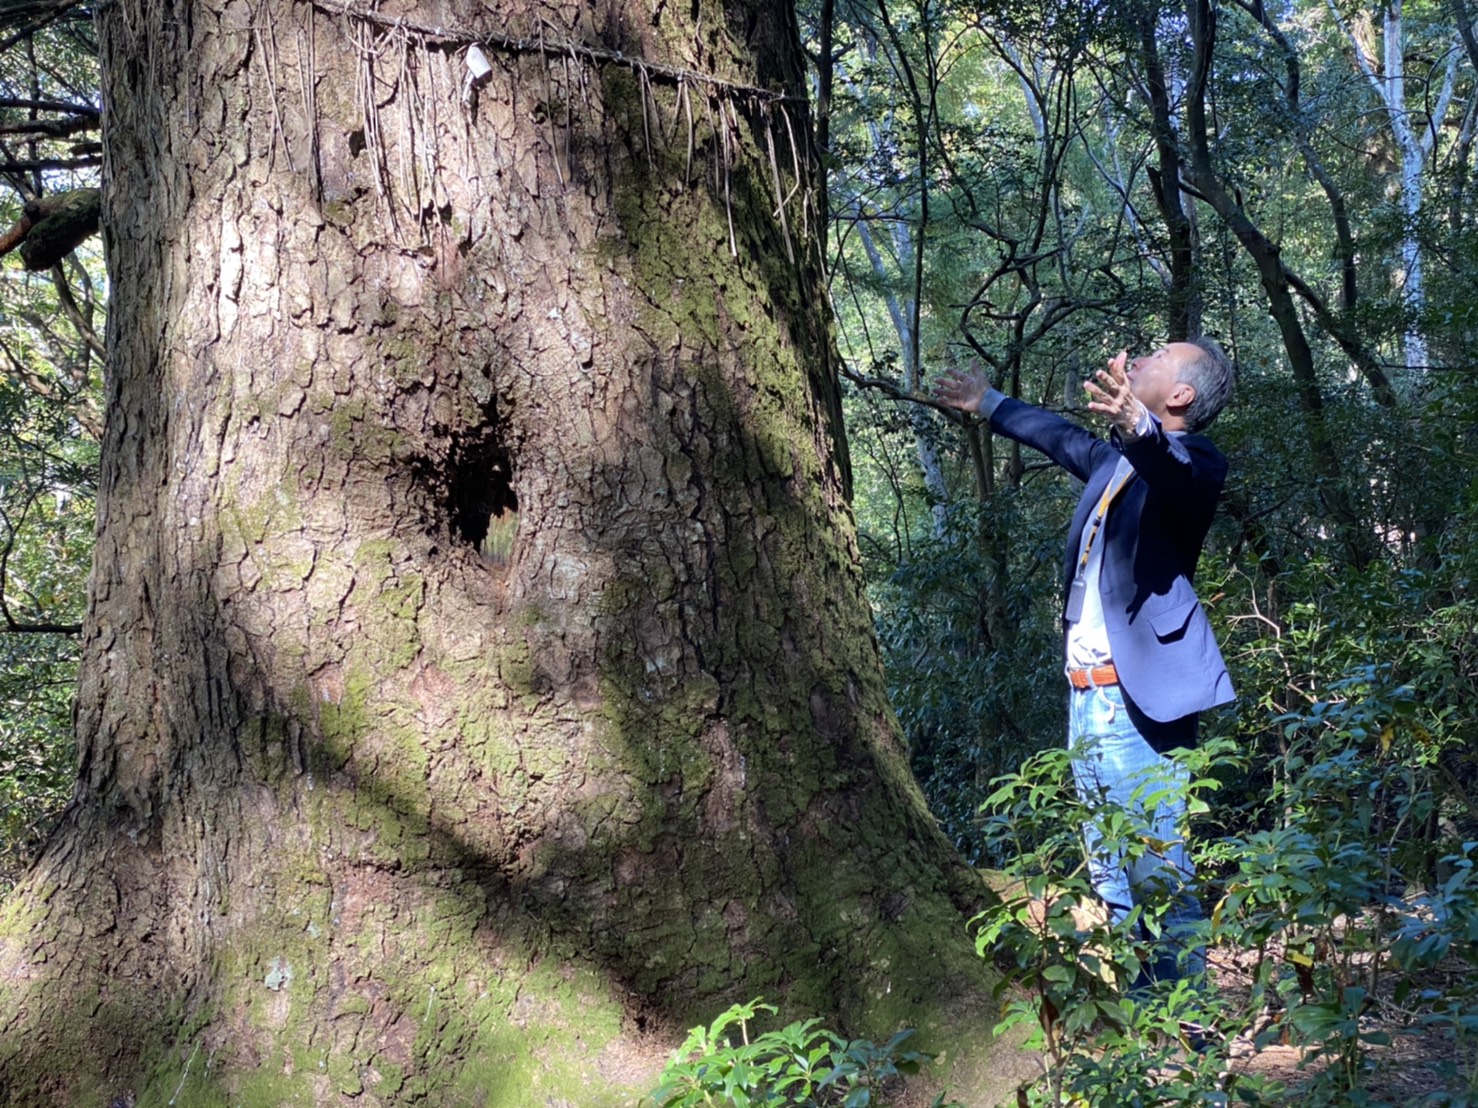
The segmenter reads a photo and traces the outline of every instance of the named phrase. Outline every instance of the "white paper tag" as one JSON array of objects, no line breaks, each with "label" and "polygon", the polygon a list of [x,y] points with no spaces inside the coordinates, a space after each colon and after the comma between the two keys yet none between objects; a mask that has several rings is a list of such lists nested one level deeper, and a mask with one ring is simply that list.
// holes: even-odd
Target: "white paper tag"
[{"label": "white paper tag", "polygon": [[486,56],[477,44],[473,44],[468,47],[465,57],[465,61],[473,80],[480,80],[491,73],[492,67]]}]

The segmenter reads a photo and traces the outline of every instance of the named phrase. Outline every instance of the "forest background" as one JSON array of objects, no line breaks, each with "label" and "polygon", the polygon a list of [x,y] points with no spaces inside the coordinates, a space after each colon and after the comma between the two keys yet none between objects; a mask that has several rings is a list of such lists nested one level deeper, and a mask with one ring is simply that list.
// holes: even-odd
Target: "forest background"
[{"label": "forest background", "polygon": [[[1285,3],[825,3],[797,11],[811,63],[817,137],[828,171],[824,232],[841,350],[856,519],[891,696],[930,807],[962,854],[980,867],[1006,865],[978,814],[994,780],[1060,740],[1057,602],[1060,541],[1076,492],[1039,459],[935,409],[924,398],[938,369],[979,361],[1006,392],[1082,416],[1081,380],[1112,354],[1202,333],[1218,338],[1239,363],[1238,392],[1212,432],[1234,470],[1197,579],[1242,696],[1236,710],[1205,721],[1209,737],[1231,737],[1247,759],[1215,805],[1222,831],[1243,833],[1265,818],[1264,798],[1311,755],[1350,759],[1350,811],[1408,881],[1429,884],[1478,832],[1478,744],[1474,737],[1478,548],[1473,337],[1478,324],[1478,224],[1471,201],[1478,120],[1478,41],[1464,0],[1367,6],[1322,0]],[[70,795],[75,770],[70,717],[94,521],[107,287],[96,238],[37,272],[7,258],[0,289],[0,893],[17,880]],[[0,12],[0,224],[17,224],[27,201],[97,184],[99,100],[90,7],[65,1],[12,5]]]}]

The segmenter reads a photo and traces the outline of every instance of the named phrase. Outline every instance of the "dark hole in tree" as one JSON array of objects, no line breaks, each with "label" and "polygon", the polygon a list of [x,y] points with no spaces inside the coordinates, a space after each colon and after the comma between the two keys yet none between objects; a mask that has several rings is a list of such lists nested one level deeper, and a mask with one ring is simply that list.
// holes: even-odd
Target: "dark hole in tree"
[{"label": "dark hole in tree", "polygon": [[513,485],[513,468],[511,456],[500,440],[495,423],[479,437],[454,447],[449,459],[448,510],[453,536],[473,546],[485,559],[495,562],[506,561],[510,553],[517,524],[518,500]]},{"label": "dark hole in tree", "polygon": [[420,221],[423,227],[433,225],[439,222],[442,226],[449,226],[453,223],[454,211],[452,205],[446,204],[439,206],[429,202],[423,206],[420,216]]}]

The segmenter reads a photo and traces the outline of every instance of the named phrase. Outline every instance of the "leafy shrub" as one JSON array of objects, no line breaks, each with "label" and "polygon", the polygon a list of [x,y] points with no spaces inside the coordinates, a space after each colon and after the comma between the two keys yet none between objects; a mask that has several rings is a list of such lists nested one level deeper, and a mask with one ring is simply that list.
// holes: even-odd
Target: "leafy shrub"
[{"label": "leafy shrub", "polygon": [[[751,1037],[748,1024],[760,1012],[777,1013],[777,1008],[756,1000],[732,1006],[706,1027],[695,1027],[661,1074],[661,1084],[648,1095],[657,1108],[692,1108],[714,1105],[748,1108],[762,1105],[777,1108],[871,1108],[888,1104],[885,1096],[891,1081],[903,1074],[917,1072],[930,1056],[902,1048],[913,1031],[903,1029],[881,1046],[865,1040],[848,1040],[819,1026],[819,1020],[807,1020]],[[945,1108],[942,1094],[934,1100],[935,1108]]]},{"label": "leafy shrub", "polygon": [[[986,832],[994,852],[1014,858],[1005,872],[1011,883],[997,904],[976,918],[977,949],[1009,966],[999,991],[1011,994],[998,1033],[1023,1024],[1031,1029],[1026,1046],[1042,1051],[1043,1080],[1019,1092],[1018,1103],[1110,1105],[1227,1102],[1225,1037],[1214,1032],[1230,1025],[1220,1001],[1187,979],[1129,989],[1153,955],[1152,944],[1162,937],[1170,901],[1141,903],[1121,924],[1110,920],[1091,885],[1081,832],[1091,821],[1106,850],[1132,861],[1154,848],[1141,816],[1115,803],[1086,806],[1073,789],[1069,752],[1054,750],[1030,758],[1018,772],[1000,778],[987,803]],[[1203,793],[1216,785],[1204,768],[1228,757],[1225,744],[1213,744],[1194,755],[1188,793],[1188,811],[1205,812]],[[1254,1081],[1242,1081],[1234,1091],[1246,1102],[1256,1102],[1267,1090]],[[1146,792],[1164,789],[1167,783],[1156,781],[1142,786]]]},{"label": "leafy shrub", "polygon": [[[978,918],[977,946],[1012,967],[1003,988],[1024,986],[1010,1001],[1001,1029],[1025,1023],[1033,1029],[1029,1044],[1043,1051],[1044,1078],[1019,1096],[1028,1104],[1259,1103],[1277,1090],[1268,1082],[1228,1076],[1227,1043],[1238,1037],[1254,1050],[1284,1039],[1302,1047],[1312,1075],[1299,1091],[1303,1106],[1377,1104],[1369,1093],[1370,1049],[1392,1042],[1386,1027],[1437,1030],[1454,1038],[1454,1060],[1446,1069],[1447,1088],[1424,1104],[1478,1104],[1478,842],[1455,843],[1434,866],[1441,880],[1423,883],[1432,844],[1406,849],[1436,800],[1437,779],[1420,772],[1430,750],[1403,748],[1393,737],[1410,697],[1399,689],[1380,692],[1364,669],[1352,678],[1362,695],[1283,718],[1288,747],[1258,829],[1206,841],[1196,856],[1203,900],[1213,905],[1200,938],[1215,948],[1254,952],[1252,980],[1246,998],[1220,995],[1185,981],[1130,989],[1162,928],[1169,903],[1142,902],[1121,926],[1108,922],[1089,881],[1079,835],[1091,819],[1109,848],[1133,857],[1154,845],[1136,814],[1109,803],[1088,808],[1075,796],[1066,752],[1046,752],[999,781],[988,802],[987,831],[999,852],[1015,854],[1002,902]],[[1188,811],[1206,813],[1205,795],[1223,774],[1244,775],[1243,761],[1229,742],[1211,742],[1189,756]],[[1466,968],[1442,990],[1423,986],[1424,974],[1440,964]]]},{"label": "leafy shrub", "polygon": [[70,713],[76,666],[76,644],[60,636],[0,635],[0,895],[5,894],[28,863],[69,796],[75,773],[75,747],[70,731]]}]

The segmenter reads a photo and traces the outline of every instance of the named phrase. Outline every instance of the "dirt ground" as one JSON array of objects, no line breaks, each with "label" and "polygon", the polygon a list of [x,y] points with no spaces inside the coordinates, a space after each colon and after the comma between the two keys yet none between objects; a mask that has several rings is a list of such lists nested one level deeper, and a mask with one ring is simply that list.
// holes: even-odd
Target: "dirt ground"
[{"label": "dirt ground", "polygon": [[[1360,1021],[1362,1033],[1386,1033],[1390,1045],[1365,1047],[1357,1093],[1342,1100],[1313,1097],[1313,1085],[1329,1060],[1314,1057],[1279,1034],[1281,1012],[1263,1012],[1250,1032],[1228,1043],[1228,1077],[1254,1076],[1283,1085],[1281,1093],[1266,1102],[1276,1108],[1301,1108],[1312,1103],[1417,1108],[1430,1104],[1478,1104],[1478,1046],[1471,1038],[1459,1047],[1447,1027],[1424,1025],[1415,1011],[1396,1003],[1392,995],[1394,978],[1389,975]],[[1245,1010],[1257,958],[1256,952],[1215,950],[1208,956],[1208,967],[1217,988],[1233,1009]],[[1430,971],[1417,985],[1440,995],[1450,995],[1471,984],[1462,977],[1472,969],[1456,964]],[[927,1108],[938,1086],[928,1081],[889,1091],[883,1102],[906,1108]],[[1455,1082],[1454,1067],[1467,1074],[1473,1088]],[[966,1108],[1003,1108],[996,1104],[977,1104],[962,1095]],[[1224,1101],[1208,1096],[1206,1103],[1240,1103],[1234,1095]],[[1453,1094],[1453,1100],[1428,1099],[1443,1093]],[[1282,959],[1282,950],[1268,955]]]},{"label": "dirt ground", "polygon": [[[1365,1047],[1359,1088],[1370,1098],[1359,1103],[1414,1107],[1435,1094],[1462,1092],[1454,1086],[1453,1064],[1473,1078],[1478,1065],[1477,1044],[1466,1042],[1460,1050],[1448,1028],[1423,1024],[1417,1013],[1396,1003],[1389,983],[1378,990],[1361,1021],[1361,1033],[1385,1033],[1391,1043]],[[1307,1056],[1307,1051],[1277,1039],[1257,1050],[1249,1037],[1231,1043],[1231,1073],[1256,1075],[1282,1083],[1287,1091],[1279,1103],[1292,1107],[1304,1102],[1303,1090],[1328,1062]],[[1220,951],[1207,959],[1214,979],[1225,996],[1246,997],[1256,957],[1252,953]],[[1432,970],[1418,985],[1445,995],[1456,990],[1466,969],[1459,964]],[[1256,1026],[1254,1031],[1277,1033],[1277,1013],[1268,1013]]]}]

